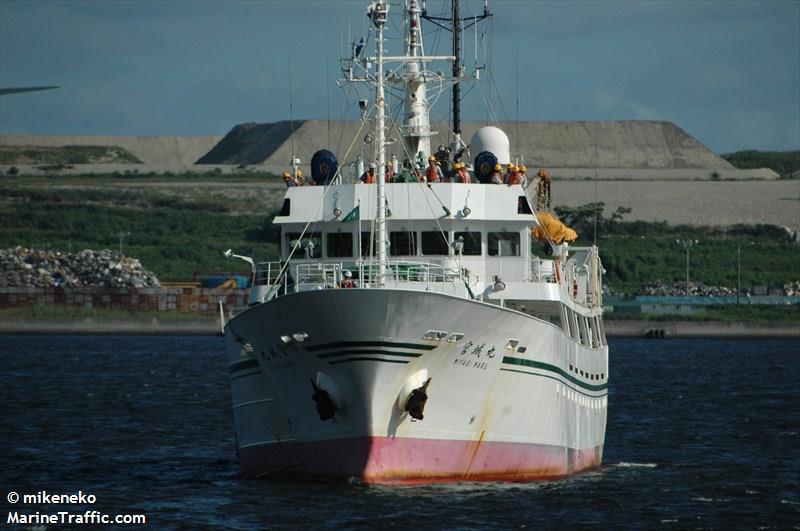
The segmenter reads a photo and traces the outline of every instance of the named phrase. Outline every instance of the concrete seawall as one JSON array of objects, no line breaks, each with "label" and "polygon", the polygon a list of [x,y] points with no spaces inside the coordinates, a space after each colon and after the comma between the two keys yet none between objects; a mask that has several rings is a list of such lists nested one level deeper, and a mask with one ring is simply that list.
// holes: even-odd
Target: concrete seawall
[{"label": "concrete seawall", "polygon": [[739,321],[635,321],[624,321],[613,320],[603,322],[608,336],[614,338],[624,337],[637,338],[652,336],[667,338],[800,338],[800,325],[788,323],[771,324]]},{"label": "concrete seawall", "polygon": [[219,319],[203,317],[181,319],[159,318],[40,318],[35,319],[21,318],[3,318],[0,322],[0,334],[32,334],[36,335],[57,334],[114,335],[218,335],[221,329]]},{"label": "concrete seawall", "polygon": [[[140,319],[132,318],[40,318],[34,319],[13,317],[0,319],[0,334],[75,334],[98,335],[217,335],[221,332],[219,318],[207,317],[185,318],[148,317]],[[650,331],[663,331],[663,338],[787,338],[800,339],[800,326],[788,323],[776,324],[766,324],[749,322],[695,321],[622,321],[613,320],[605,323],[607,334],[610,338],[645,338]]]}]

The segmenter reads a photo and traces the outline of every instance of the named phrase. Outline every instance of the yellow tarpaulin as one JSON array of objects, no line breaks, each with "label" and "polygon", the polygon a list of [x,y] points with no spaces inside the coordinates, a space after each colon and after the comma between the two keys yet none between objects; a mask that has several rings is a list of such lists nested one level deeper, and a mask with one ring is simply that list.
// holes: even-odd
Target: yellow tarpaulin
[{"label": "yellow tarpaulin", "polygon": [[540,241],[552,240],[556,244],[560,244],[566,241],[571,242],[577,239],[578,235],[574,230],[568,227],[563,223],[554,215],[548,212],[538,212],[537,217],[539,225],[532,229],[532,235]]}]

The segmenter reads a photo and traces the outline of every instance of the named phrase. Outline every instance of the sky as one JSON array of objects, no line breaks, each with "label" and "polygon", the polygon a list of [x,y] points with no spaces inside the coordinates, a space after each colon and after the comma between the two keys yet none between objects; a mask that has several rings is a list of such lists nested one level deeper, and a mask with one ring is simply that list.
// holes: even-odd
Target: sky
[{"label": "sky", "polygon": [[[340,54],[366,30],[365,1],[214,1],[210,0],[60,1],[0,0],[0,87],[59,85],[59,90],[0,96],[0,133],[84,135],[224,135],[237,123],[285,120],[294,119],[357,119],[353,98],[336,86]],[[762,1],[563,1],[489,0],[493,15],[485,36],[471,31],[464,37],[468,71],[474,64],[476,38],[489,66],[478,85],[465,85],[462,112],[465,121],[671,120],[718,154],[745,149],[779,150],[800,149],[800,0]],[[425,28],[426,53],[449,54],[449,37]],[[483,0],[461,0],[462,15],[483,10]],[[433,120],[447,120],[447,94],[436,102]],[[388,40],[388,52],[402,54],[399,40]],[[442,1],[428,0],[429,12],[441,13]],[[447,71],[446,63],[434,68]]]}]

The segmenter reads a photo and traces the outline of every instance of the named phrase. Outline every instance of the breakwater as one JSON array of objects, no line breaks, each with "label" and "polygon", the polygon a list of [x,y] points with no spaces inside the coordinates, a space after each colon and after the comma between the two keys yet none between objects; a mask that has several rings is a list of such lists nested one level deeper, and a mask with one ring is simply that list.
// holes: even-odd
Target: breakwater
[{"label": "breakwater", "polygon": [[114,288],[84,287],[54,287],[40,288],[5,287],[0,289],[0,310],[38,305],[89,310],[116,310],[132,312],[174,312],[201,317],[218,315],[220,301],[227,312],[235,308],[244,306],[247,302],[247,289],[229,289],[186,287]]}]

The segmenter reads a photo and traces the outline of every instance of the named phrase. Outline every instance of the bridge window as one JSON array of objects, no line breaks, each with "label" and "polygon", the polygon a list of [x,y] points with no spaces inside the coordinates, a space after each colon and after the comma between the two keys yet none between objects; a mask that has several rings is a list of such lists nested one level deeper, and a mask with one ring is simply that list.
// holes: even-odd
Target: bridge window
[{"label": "bridge window", "polygon": [[290,215],[291,207],[291,201],[289,198],[285,198],[281,209],[278,215],[279,216],[288,216]]},{"label": "bridge window", "polygon": [[345,257],[352,257],[353,253],[353,233],[328,233],[326,242],[327,246],[327,256],[332,258]]},{"label": "bridge window", "polygon": [[530,204],[526,196],[519,196],[518,201],[518,214],[532,214],[533,212],[531,211]]},{"label": "bridge window", "polygon": [[417,252],[417,242],[416,233],[410,232],[391,232],[389,235],[389,243],[390,241],[389,254],[392,256],[416,256]]},{"label": "bridge window", "polygon": [[449,234],[438,231],[427,231],[421,233],[421,250],[423,255],[449,255]]},{"label": "bridge window", "polygon": [[361,253],[362,257],[366,257],[375,256],[377,253],[377,247],[375,241],[375,233],[365,232],[361,232]]},{"label": "bridge window", "polygon": [[300,241],[301,233],[287,233],[286,235],[287,251],[290,254],[294,246],[299,243],[298,247],[294,254],[293,258],[320,258],[322,251],[321,245],[322,241],[320,233],[306,233]]},{"label": "bridge window", "polygon": [[488,256],[520,256],[520,234],[516,232],[488,232]]},{"label": "bridge window", "polygon": [[467,256],[479,256],[483,253],[481,247],[482,241],[481,232],[468,232],[454,232],[454,241],[458,242],[460,237],[463,241],[462,255]]}]

